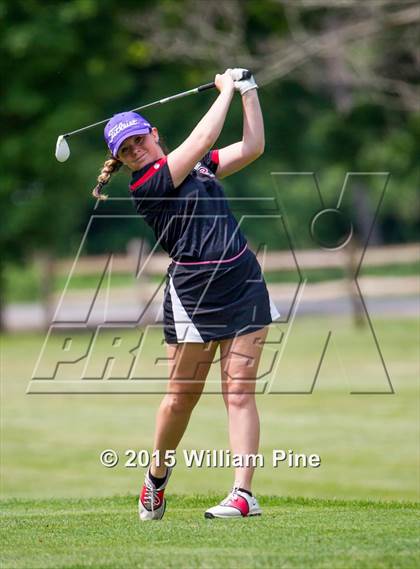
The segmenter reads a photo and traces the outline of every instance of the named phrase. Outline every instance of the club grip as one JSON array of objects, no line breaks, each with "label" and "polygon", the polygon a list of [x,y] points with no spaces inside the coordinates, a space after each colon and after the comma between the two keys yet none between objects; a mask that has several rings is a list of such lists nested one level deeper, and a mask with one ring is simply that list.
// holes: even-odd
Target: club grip
[{"label": "club grip", "polygon": [[204,84],[198,87],[197,90],[199,92],[206,90],[211,89],[215,87],[215,83],[213,82],[209,82],[211,83]]},{"label": "club grip", "polygon": [[[204,84],[200,86],[197,88],[197,92],[200,92],[206,90],[211,89],[215,87],[215,83],[213,82],[209,82],[211,83]],[[252,72],[248,70],[243,72],[241,80],[249,79],[252,75]]]}]

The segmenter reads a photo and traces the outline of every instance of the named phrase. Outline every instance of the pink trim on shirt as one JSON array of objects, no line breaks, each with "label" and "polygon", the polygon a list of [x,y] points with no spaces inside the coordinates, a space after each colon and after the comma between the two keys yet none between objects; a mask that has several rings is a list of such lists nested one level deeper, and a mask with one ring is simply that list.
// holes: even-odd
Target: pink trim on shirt
[{"label": "pink trim on shirt", "polygon": [[211,151],[210,156],[211,161],[218,165],[219,163],[219,150],[217,149],[215,149]]},{"label": "pink trim on shirt", "polygon": [[244,253],[247,248],[246,244],[242,251],[233,257],[232,257],[228,259],[218,260],[214,260],[195,262],[180,262],[173,260],[174,263],[180,265],[198,265],[207,264],[220,263],[224,263],[232,261],[238,258]]}]

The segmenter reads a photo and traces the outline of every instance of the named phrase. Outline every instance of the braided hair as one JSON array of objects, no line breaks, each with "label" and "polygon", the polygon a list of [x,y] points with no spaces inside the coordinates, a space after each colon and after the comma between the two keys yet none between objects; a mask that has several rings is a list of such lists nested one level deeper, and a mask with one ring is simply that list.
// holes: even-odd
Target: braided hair
[{"label": "braided hair", "polygon": [[[109,197],[105,194],[101,193],[102,188],[110,181],[111,175],[119,171],[123,164],[121,161],[115,158],[111,155],[109,155],[106,160],[97,179],[97,184],[93,190],[92,189],[92,194],[96,199],[105,200]],[[168,147],[162,137],[157,143],[161,148],[165,154],[169,153]]]},{"label": "braided hair", "polygon": [[122,162],[115,158],[110,155],[106,160],[97,179],[97,184],[93,190],[92,195],[97,199],[106,200],[108,196],[101,193],[102,188],[110,181],[111,175],[118,171],[122,166]]}]

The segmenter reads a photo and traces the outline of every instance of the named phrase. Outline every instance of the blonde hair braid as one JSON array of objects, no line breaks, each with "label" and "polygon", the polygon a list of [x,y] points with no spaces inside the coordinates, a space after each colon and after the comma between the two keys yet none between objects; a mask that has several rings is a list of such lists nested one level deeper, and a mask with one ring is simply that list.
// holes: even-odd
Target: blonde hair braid
[{"label": "blonde hair braid", "polygon": [[110,181],[111,175],[118,171],[122,166],[122,162],[111,156],[112,157],[107,158],[105,162],[97,179],[97,184],[93,190],[92,195],[97,199],[105,200],[109,197],[105,194],[101,193],[102,188]]}]

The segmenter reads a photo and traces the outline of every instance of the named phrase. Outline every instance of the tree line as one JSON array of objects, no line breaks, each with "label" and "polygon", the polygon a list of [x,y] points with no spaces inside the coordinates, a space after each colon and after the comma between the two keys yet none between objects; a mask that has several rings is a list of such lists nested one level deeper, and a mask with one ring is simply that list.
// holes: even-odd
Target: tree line
[{"label": "tree line", "polygon": [[[90,192],[106,155],[100,127],[74,139],[70,161],[60,165],[53,159],[56,136],[126,109],[211,81],[216,73],[234,65],[252,69],[257,78],[266,127],[266,152],[256,163],[226,180],[226,193],[232,197],[273,197],[272,171],[317,172],[324,196],[334,202],[347,172],[390,172],[391,178],[372,239],[379,244],[418,240],[418,157],[420,153],[420,101],[418,39],[420,8],[417,2],[381,0],[364,3],[354,0],[241,0],[214,1],[186,0],[172,1],[88,0],[46,1],[4,0],[0,8],[0,63],[3,80],[1,115],[2,124],[0,201],[4,213],[1,228],[1,273],[9,263],[23,262],[37,249],[55,256],[73,256],[94,207]],[[168,147],[175,147],[186,137],[213,101],[216,93],[211,92],[149,110],[148,117],[160,130]],[[308,217],[314,207],[312,191],[298,175],[278,189],[288,206],[288,221],[291,232],[298,234],[301,246],[310,246],[310,233],[301,229],[302,219]],[[110,224],[106,232],[91,236],[90,253],[123,250],[133,235],[150,239],[150,232],[140,223],[114,226]],[[351,205],[359,221],[356,229],[362,241],[375,212],[381,185],[363,181],[354,190]],[[240,138],[242,115],[239,97],[233,103],[218,145],[228,144]],[[269,239],[272,247],[285,247],[284,237],[256,219],[247,225],[247,234],[255,243]],[[110,189],[113,196],[127,196],[127,177],[118,173]],[[254,212],[264,212],[264,203],[256,201]]]}]

